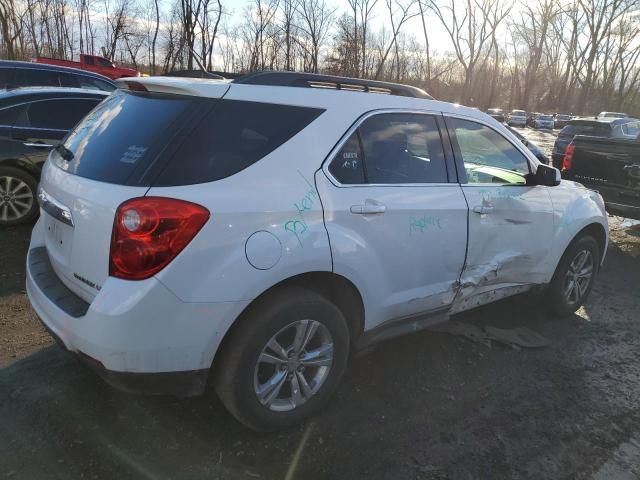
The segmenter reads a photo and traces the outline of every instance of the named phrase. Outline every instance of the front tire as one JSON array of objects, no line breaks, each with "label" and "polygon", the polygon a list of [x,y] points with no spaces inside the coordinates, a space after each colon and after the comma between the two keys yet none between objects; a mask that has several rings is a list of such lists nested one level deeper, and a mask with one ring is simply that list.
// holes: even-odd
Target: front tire
[{"label": "front tire", "polygon": [[349,331],[343,314],[334,304],[324,297],[308,289],[292,287],[277,291],[253,305],[243,316],[224,344],[222,350],[215,360],[214,373],[215,388],[222,402],[235,418],[248,427],[257,431],[272,431],[286,429],[304,420],[319,410],[326,402],[337,386],[345,370],[349,351]]},{"label": "front tire", "polygon": [[563,316],[572,314],[583,305],[592,289],[594,281],[599,269],[601,255],[599,245],[595,238],[589,235],[583,235],[572,242],[565,252],[557,267],[547,292],[548,305],[553,312]]}]

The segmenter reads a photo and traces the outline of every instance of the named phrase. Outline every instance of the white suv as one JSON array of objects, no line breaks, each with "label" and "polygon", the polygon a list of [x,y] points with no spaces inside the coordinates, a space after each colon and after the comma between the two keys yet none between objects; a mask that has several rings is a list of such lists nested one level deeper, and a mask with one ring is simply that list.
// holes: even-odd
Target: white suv
[{"label": "white suv", "polygon": [[505,127],[481,111],[434,100],[414,87],[324,76],[288,73],[257,73],[232,82],[160,77],[120,81],[120,88],[88,115],[50,156],[44,168],[39,193],[42,214],[33,231],[27,263],[27,290],[33,307],[49,330],[111,383],[126,390],[187,395],[203,393],[209,378],[226,406],[243,424],[260,431],[284,428],[304,419],[326,402],[343,374],[350,351],[380,340],[429,326],[455,313],[538,287],[545,287],[549,305],[563,314],[575,311],[587,297],[605,253],[609,233],[600,194],[560,178],[557,170],[541,164]]}]

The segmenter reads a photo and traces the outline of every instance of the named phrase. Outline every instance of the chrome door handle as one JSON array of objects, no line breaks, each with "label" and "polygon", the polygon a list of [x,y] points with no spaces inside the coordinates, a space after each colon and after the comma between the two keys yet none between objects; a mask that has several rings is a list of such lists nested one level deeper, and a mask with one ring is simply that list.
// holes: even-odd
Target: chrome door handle
[{"label": "chrome door handle", "polygon": [[495,209],[494,208],[493,206],[484,205],[482,206],[477,206],[473,207],[473,211],[478,214],[486,214],[491,212]]},{"label": "chrome door handle", "polygon": [[33,147],[50,148],[54,146],[50,144],[41,143],[38,143],[24,142],[23,145],[30,147]]},{"label": "chrome door handle", "polygon": [[380,214],[385,213],[386,209],[386,205],[374,204],[367,204],[363,205],[354,205],[350,207],[351,213],[356,214]]}]

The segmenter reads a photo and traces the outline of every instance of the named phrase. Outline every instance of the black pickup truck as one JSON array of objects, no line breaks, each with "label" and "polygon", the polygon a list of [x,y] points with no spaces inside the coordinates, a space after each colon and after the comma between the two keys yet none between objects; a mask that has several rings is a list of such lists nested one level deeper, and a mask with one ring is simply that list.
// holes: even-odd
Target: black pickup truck
[{"label": "black pickup truck", "polygon": [[631,123],[624,138],[611,138],[577,135],[567,147],[564,156],[562,168],[562,176],[569,180],[573,180],[600,192],[605,201],[607,209],[610,213],[634,219],[640,219],[640,121],[635,128]]},{"label": "black pickup truck", "polygon": [[625,138],[629,137],[624,133],[632,128],[626,124],[636,124],[639,120],[632,118],[618,118],[597,116],[595,117],[580,117],[569,120],[559,133],[552,150],[552,156],[553,166],[560,169],[562,165],[565,149],[576,135],[594,136],[612,138]]}]

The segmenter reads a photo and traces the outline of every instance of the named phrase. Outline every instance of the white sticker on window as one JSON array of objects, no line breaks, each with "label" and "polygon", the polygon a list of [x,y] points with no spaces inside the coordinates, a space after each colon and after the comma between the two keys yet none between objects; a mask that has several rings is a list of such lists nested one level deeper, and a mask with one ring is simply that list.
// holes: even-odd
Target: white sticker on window
[{"label": "white sticker on window", "polygon": [[135,164],[142,156],[146,151],[147,147],[131,145],[127,149],[123,155],[119,160],[124,163]]}]

